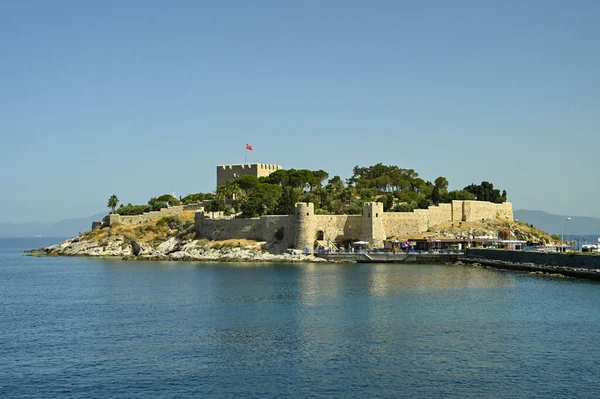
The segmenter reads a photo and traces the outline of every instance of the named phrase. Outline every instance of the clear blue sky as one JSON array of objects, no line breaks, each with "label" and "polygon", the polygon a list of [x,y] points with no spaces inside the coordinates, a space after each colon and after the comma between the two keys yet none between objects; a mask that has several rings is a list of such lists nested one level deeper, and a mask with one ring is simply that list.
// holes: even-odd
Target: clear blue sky
[{"label": "clear blue sky", "polygon": [[452,189],[487,180],[507,192],[516,209],[538,209],[562,214],[600,217],[600,131],[600,1],[349,1],[102,1],[24,1],[0,1],[0,168],[2,175],[0,222],[53,221],[105,211],[108,197],[115,193],[123,202],[145,203],[149,197],[174,191],[178,194],[214,191],[216,164],[243,162],[246,141],[254,147],[247,161],[280,164],[287,168],[323,169],[346,179],[355,165],[367,166],[380,162],[414,169],[427,181],[445,175]]}]

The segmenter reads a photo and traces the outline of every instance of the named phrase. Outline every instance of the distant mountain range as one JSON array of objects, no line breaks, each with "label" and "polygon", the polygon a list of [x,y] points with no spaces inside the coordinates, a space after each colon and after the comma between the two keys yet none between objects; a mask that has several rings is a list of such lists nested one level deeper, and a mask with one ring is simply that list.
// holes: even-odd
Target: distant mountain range
[{"label": "distant mountain range", "polygon": [[[568,215],[561,215],[551,214],[543,211],[531,210],[515,210],[514,215],[515,219],[532,225],[536,228],[540,229],[548,233],[560,235],[562,233],[566,235],[600,235],[600,219],[589,217],[571,216],[571,220],[567,220]],[[564,233],[562,230],[564,225]]]},{"label": "distant mountain range", "polygon": [[107,213],[100,213],[89,217],[68,219],[53,223],[0,223],[0,237],[34,237],[38,236],[47,237],[73,237],[84,231],[89,230],[92,222],[101,220]]}]

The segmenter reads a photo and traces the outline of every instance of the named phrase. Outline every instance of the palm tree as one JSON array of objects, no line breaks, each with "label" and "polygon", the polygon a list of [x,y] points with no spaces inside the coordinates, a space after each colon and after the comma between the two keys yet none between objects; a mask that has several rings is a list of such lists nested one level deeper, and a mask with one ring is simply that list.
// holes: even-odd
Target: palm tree
[{"label": "palm tree", "polygon": [[111,208],[112,212],[110,213],[115,213],[115,210],[119,202],[119,200],[117,196],[113,194],[108,200],[108,202],[107,207]]},{"label": "palm tree", "polygon": [[236,195],[240,195],[240,188],[237,183],[232,181],[228,181],[217,188],[216,196],[220,200],[222,200],[224,205],[225,205],[228,199],[235,199]]}]

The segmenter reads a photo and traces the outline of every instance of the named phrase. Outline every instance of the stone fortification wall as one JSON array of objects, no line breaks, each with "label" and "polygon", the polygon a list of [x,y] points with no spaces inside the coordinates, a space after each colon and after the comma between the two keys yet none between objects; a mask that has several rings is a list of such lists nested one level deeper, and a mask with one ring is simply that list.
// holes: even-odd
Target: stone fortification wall
[{"label": "stone fortification wall", "polygon": [[433,226],[453,221],[452,210],[452,204],[442,203],[437,206],[429,206],[427,211],[428,225]]},{"label": "stone fortification wall", "polygon": [[387,237],[398,236],[420,233],[427,231],[428,225],[425,215],[426,210],[421,210],[421,212],[385,212],[383,218],[383,228]]},{"label": "stone fortification wall", "polygon": [[314,231],[312,232],[313,240],[317,236],[317,232],[323,231],[323,240],[334,243],[346,240],[362,240],[362,219],[361,215],[315,215]]},{"label": "stone fortification wall", "polygon": [[451,221],[454,222],[459,222],[464,221],[463,218],[463,201],[459,201],[455,200],[451,202]]},{"label": "stone fortification wall", "polygon": [[[476,221],[482,219],[494,219],[498,216],[513,220],[512,207],[510,203],[500,204],[472,201],[453,201],[453,204],[442,204],[424,209],[403,213],[383,212],[383,204],[375,202],[364,203],[362,215],[315,215],[313,203],[296,203],[295,215],[273,216],[265,216],[253,219],[213,219],[201,212],[196,212],[196,231],[198,236],[215,239],[245,238],[271,242],[279,240],[298,249],[312,248],[316,239],[340,243],[347,240],[355,240],[368,241],[373,247],[382,247],[385,239],[394,236],[402,236],[427,232],[430,227],[455,221]],[[284,239],[276,238],[275,233],[282,228]]]},{"label": "stone fortification wall", "polygon": [[263,233],[260,228],[261,226],[261,218],[246,219],[242,218],[224,219],[215,219],[207,217],[200,210],[195,217],[195,227],[199,237],[217,240],[221,240],[235,238],[242,238],[258,240],[263,240]]},{"label": "stone fortification wall", "polygon": [[511,203],[507,202],[499,204],[481,201],[461,201],[462,203],[463,221],[471,222],[483,219],[492,219],[498,217],[513,220],[513,212]]},{"label": "stone fortification wall", "polygon": [[[223,218],[215,219],[208,217],[203,211],[197,211],[195,217],[195,230],[199,238],[206,238],[214,240],[221,240],[241,238],[259,241],[277,242],[281,242],[288,247],[293,246],[294,242],[294,232],[292,228],[291,217],[287,215],[273,215],[256,218],[247,219],[241,218]],[[282,236],[280,239],[277,235],[278,231]]]},{"label": "stone fortification wall", "polygon": [[[120,224],[126,226],[136,225],[159,219],[164,217],[177,215],[183,211],[190,210],[196,210],[203,209],[203,204],[190,204],[186,205],[175,206],[168,208],[164,208],[159,211],[153,211],[144,213],[140,215],[128,215],[108,214],[103,220],[104,225],[108,226],[112,226],[116,224]],[[92,229],[99,226],[97,222],[92,222]]]},{"label": "stone fortification wall", "polygon": [[235,179],[244,175],[250,174],[259,177],[265,177],[277,170],[282,169],[282,166],[269,164],[254,163],[252,164],[240,164],[218,165],[216,169],[217,175],[217,187],[228,181]]}]

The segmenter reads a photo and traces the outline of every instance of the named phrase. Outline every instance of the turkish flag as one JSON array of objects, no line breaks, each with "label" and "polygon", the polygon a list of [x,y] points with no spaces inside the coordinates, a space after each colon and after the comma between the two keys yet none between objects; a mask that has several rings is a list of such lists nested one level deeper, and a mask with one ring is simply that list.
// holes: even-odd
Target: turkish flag
[{"label": "turkish flag", "polygon": [[246,145],[246,149],[252,151],[253,149],[251,145],[247,144]]}]

